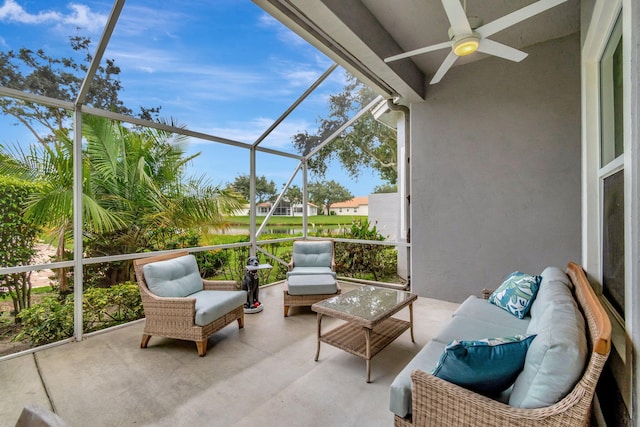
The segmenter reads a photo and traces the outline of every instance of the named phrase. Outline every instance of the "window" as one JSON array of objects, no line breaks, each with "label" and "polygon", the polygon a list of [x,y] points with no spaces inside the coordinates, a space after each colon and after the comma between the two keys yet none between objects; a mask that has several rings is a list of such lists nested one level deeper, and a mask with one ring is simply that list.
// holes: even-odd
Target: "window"
[{"label": "window", "polygon": [[639,125],[631,120],[633,100],[626,99],[630,92],[630,82],[636,79],[634,65],[626,53],[629,49],[628,40],[633,40],[632,34],[625,34],[622,16],[631,11],[623,9],[623,1],[597,0],[593,2],[593,13],[582,44],[582,76],[584,80],[582,95],[584,109],[582,117],[583,133],[582,158],[584,163],[582,194],[583,209],[582,258],[585,269],[594,276],[593,283],[608,313],[612,325],[611,350],[597,393],[606,425],[631,425],[637,402],[633,339],[637,339],[637,332],[632,326],[637,314],[637,305],[629,302],[637,300],[639,291],[635,281],[628,282],[634,272],[633,264],[625,264],[632,237],[629,226],[637,210],[630,196],[635,180],[629,179],[637,161],[637,154],[629,151],[628,130],[634,131]]},{"label": "window", "polygon": [[622,170],[603,179],[602,245],[603,269],[602,274],[603,294],[624,319],[624,304],[625,298],[624,285],[624,177]]},{"label": "window", "polygon": [[601,239],[601,264],[603,295],[619,315],[624,318],[625,297],[624,238],[624,172],[623,153],[624,149],[623,126],[623,92],[622,37],[621,20],[619,17],[604,50],[600,63],[600,168],[598,173],[600,181],[600,197],[602,210],[600,215]]},{"label": "window", "polygon": [[605,49],[600,64],[601,120],[601,167],[605,166],[623,154],[623,98],[622,41],[621,21],[619,17]]}]

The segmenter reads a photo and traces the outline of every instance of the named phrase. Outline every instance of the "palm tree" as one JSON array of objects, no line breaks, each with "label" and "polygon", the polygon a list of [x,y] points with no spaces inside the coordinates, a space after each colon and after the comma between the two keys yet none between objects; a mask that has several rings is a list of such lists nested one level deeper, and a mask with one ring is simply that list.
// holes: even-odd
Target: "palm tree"
[{"label": "palm tree", "polygon": [[[65,259],[65,242],[72,238],[73,222],[73,142],[64,133],[59,133],[57,144],[39,145],[31,145],[26,152],[18,146],[11,148],[0,147],[0,173],[39,183],[38,190],[30,195],[24,212],[26,219],[37,226],[41,226],[52,240],[57,240],[56,259],[60,261]],[[89,180],[85,179],[83,187],[83,217],[93,229],[104,232],[117,228],[121,222],[119,218],[103,208],[90,194]],[[56,270],[60,293],[68,292],[67,268]],[[85,177],[89,174],[90,168],[85,164],[82,169]]]},{"label": "palm tree", "polygon": [[[185,138],[168,132],[150,129],[128,128],[117,122],[85,114],[83,118],[83,228],[86,256],[101,256],[137,252],[152,248],[151,239],[156,230],[192,229],[203,226],[224,227],[223,216],[240,206],[240,198],[237,194],[209,184],[203,177],[185,178],[185,168],[196,155],[185,156]],[[0,147],[0,158],[5,159],[0,164],[0,174],[18,175],[42,182],[43,190],[32,196],[25,212],[35,223],[46,226],[58,235],[58,259],[63,259],[65,243],[72,228],[73,190],[73,140],[65,133],[61,132],[55,145],[31,147],[28,154],[16,149],[12,152]],[[107,283],[111,284],[133,279],[130,262],[112,263],[103,270]],[[61,291],[66,289],[65,279],[61,277]]]}]

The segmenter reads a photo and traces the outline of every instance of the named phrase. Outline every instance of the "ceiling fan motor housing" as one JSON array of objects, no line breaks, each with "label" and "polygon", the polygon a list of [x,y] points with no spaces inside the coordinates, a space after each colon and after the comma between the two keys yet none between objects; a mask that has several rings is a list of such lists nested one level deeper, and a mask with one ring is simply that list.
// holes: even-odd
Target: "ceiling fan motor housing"
[{"label": "ceiling fan motor housing", "polygon": [[[468,16],[467,19],[472,30],[475,30],[484,24],[483,20],[480,17],[474,16]],[[452,41],[456,35],[453,32],[452,28],[450,26],[448,30],[449,40],[451,40]]]}]

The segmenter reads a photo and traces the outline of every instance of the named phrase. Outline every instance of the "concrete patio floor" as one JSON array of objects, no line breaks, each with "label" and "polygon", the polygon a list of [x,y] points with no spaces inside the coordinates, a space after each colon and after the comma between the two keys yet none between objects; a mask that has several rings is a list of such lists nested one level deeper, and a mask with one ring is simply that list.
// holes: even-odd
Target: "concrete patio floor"
[{"label": "concrete patio floor", "polygon": [[[66,344],[0,362],[0,426],[13,426],[25,404],[35,404],[54,411],[72,426],[277,426],[392,426],[393,418],[388,408],[389,385],[404,366],[450,317],[457,305],[421,297],[414,304],[414,330],[416,342],[412,344],[408,330],[372,360],[371,383],[366,384],[365,360],[322,343],[319,361],[314,361],[316,349],[316,315],[308,308],[291,308],[289,317],[283,318],[282,284],[261,288],[260,296],[266,308],[262,313],[245,315],[245,329],[239,330],[235,322],[210,338],[206,357],[198,358],[195,343],[153,337],[147,349],[138,348],[144,324],[140,321],[115,330],[90,336],[81,342]],[[342,321],[324,317],[323,331]],[[396,317],[408,319],[408,309],[403,309]],[[353,289],[353,285],[342,284],[343,292]]]}]

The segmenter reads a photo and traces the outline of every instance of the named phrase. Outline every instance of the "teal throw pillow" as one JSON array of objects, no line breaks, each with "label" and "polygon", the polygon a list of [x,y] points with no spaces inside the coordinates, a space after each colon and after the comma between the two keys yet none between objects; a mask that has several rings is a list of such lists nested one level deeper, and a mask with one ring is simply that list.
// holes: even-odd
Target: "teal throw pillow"
[{"label": "teal throw pillow", "polygon": [[501,286],[492,293],[489,298],[489,302],[509,312],[515,316],[521,319],[527,314],[534,300],[541,283],[541,276],[533,276],[517,271],[508,276]]},{"label": "teal throw pillow", "polygon": [[489,395],[500,393],[512,385],[523,368],[527,351],[536,335],[517,335],[512,337],[492,338],[477,340],[452,341],[445,349],[432,373],[435,376],[478,393]]}]

